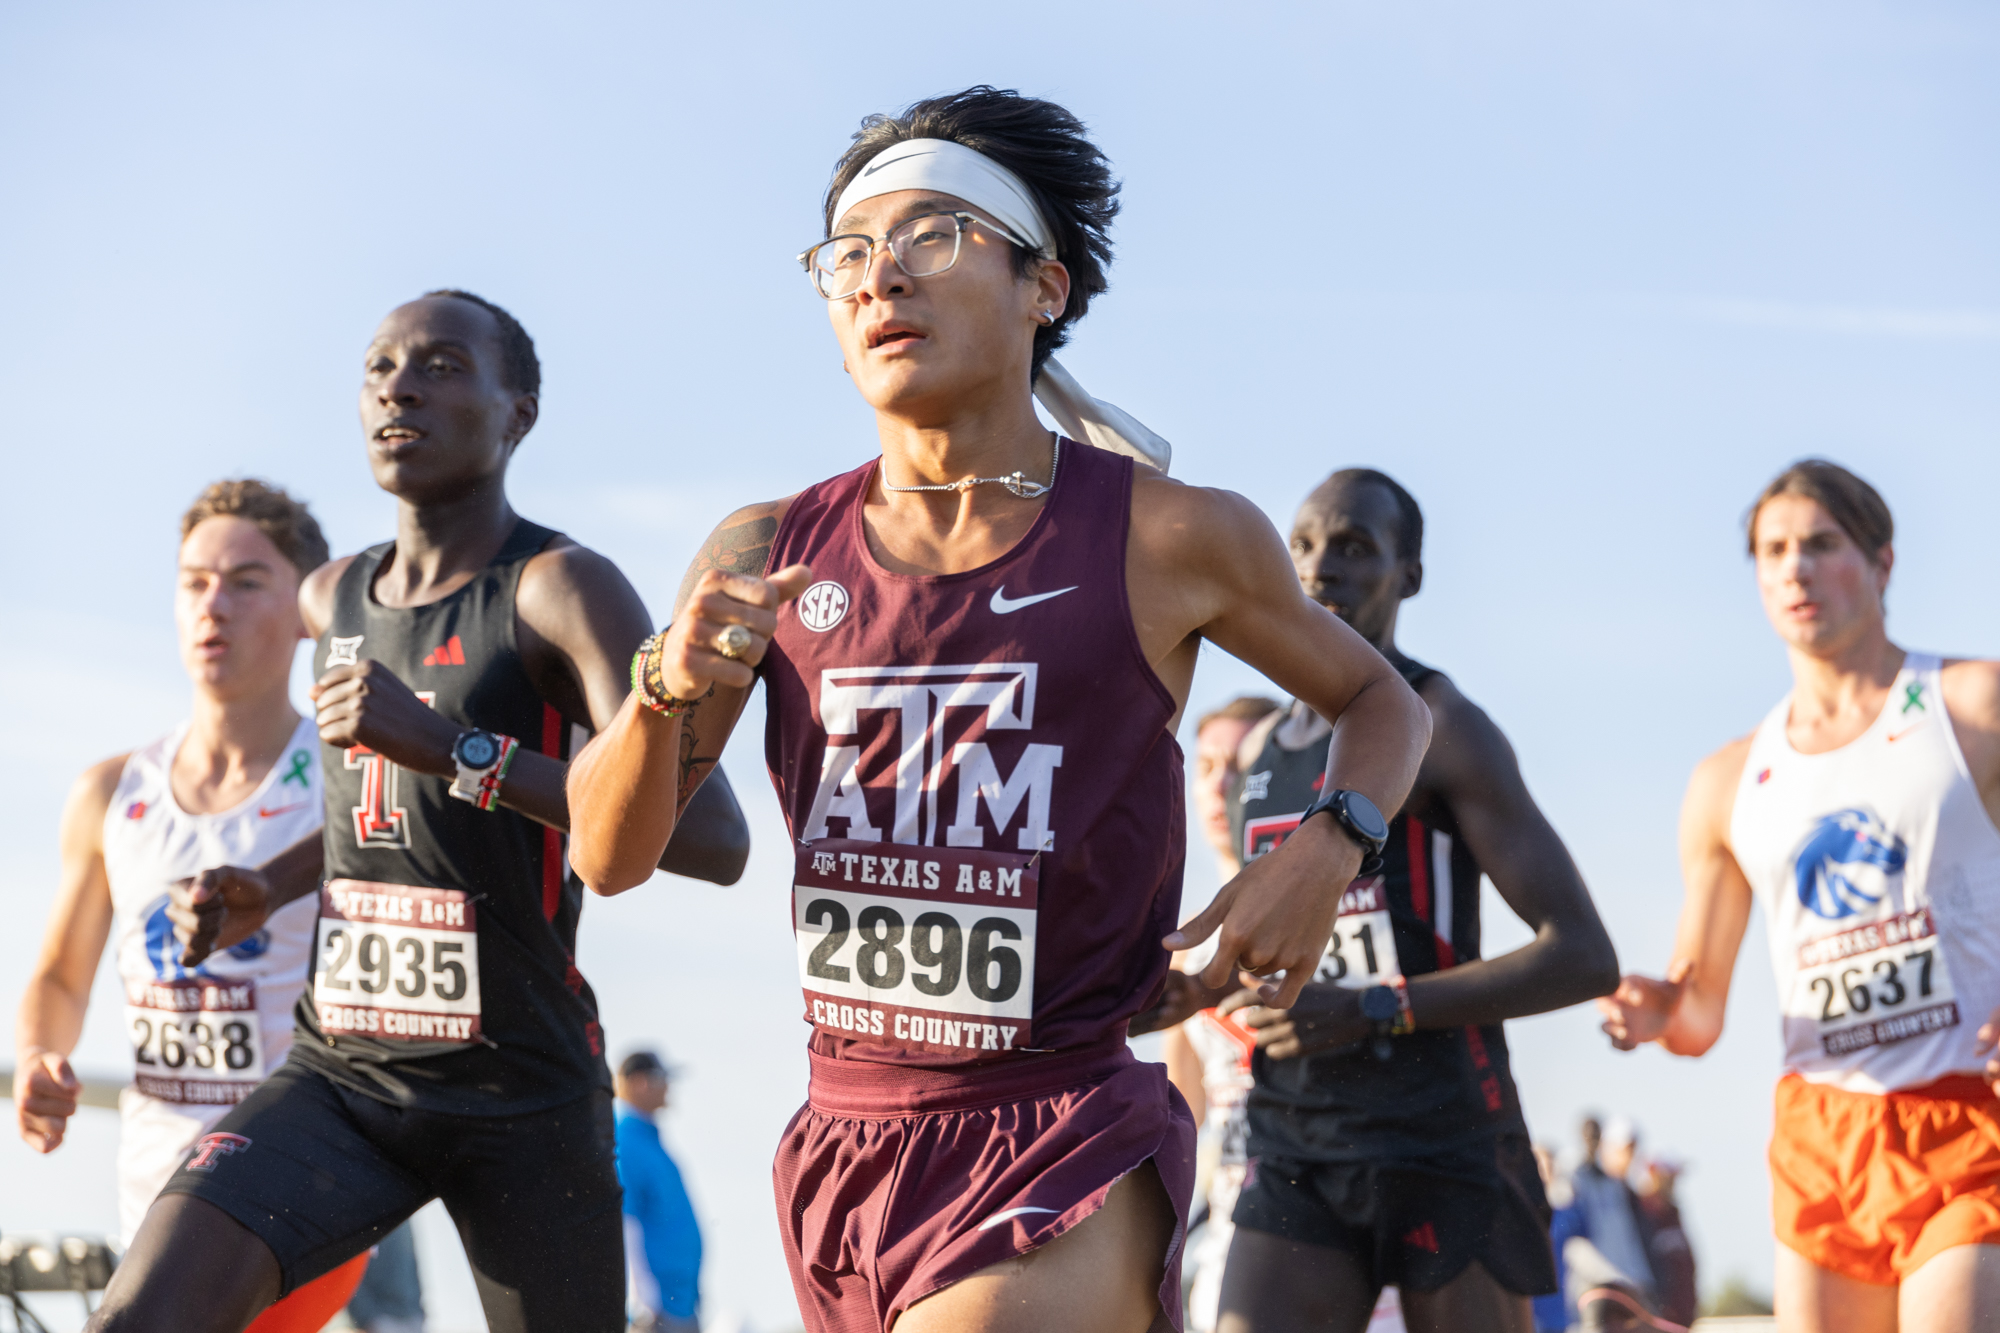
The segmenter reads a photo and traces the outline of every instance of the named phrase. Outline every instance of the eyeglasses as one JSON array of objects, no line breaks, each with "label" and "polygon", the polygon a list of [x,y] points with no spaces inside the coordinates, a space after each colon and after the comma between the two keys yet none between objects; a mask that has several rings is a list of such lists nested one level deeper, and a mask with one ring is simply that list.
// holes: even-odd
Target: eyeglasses
[{"label": "eyeglasses", "polygon": [[959,256],[967,226],[979,225],[1014,244],[1030,248],[1008,231],[968,213],[943,211],[910,218],[879,240],[863,234],[847,234],[831,237],[797,256],[819,295],[831,301],[853,296],[868,278],[880,244],[886,243],[891,258],[906,275],[915,278],[934,276],[952,268]]}]

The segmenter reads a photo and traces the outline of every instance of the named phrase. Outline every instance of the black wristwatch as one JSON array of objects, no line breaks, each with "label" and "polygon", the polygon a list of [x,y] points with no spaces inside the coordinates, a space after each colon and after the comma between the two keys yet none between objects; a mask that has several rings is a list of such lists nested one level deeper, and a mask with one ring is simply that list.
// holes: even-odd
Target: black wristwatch
[{"label": "black wristwatch", "polygon": [[463,768],[478,771],[490,769],[498,760],[501,748],[500,739],[492,733],[477,728],[462,733],[454,744],[452,756],[456,764]]},{"label": "black wristwatch", "polygon": [[1377,873],[1383,865],[1382,853],[1388,839],[1388,825],[1378,808],[1364,795],[1353,790],[1337,789],[1325,793],[1310,806],[1300,818],[1300,824],[1322,812],[1328,813],[1342,829],[1362,847],[1364,855],[1358,874],[1365,876]]}]

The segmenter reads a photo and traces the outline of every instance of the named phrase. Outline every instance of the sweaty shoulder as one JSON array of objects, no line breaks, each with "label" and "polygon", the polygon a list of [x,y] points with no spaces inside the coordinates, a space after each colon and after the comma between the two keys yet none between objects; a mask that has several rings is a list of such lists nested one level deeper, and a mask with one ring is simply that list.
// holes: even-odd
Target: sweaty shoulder
[{"label": "sweaty shoulder", "polygon": [[1226,544],[1232,536],[1240,539],[1246,529],[1270,529],[1269,519],[1243,495],[1223,489],[1198,486],[1175,480],[1147,466],[1134,467],[1132,499],[1132,542],[1154,559],[1173,564],[1207,565],[1230,552],[1209,547],[1210,540]]},{"label": "sweaty shoulder", "polygon": [[795,493],[779,499],[749,505],[732,512],[715,527],[690,565],[675,599],[675,614],[687,599],[701,575],[711,570],[762,577],[769,572],[767,568],[774,539],[782,520],[799,495]]},{"label": "sweaty shoulder", "polygon": [[1718,840],[1726,844],[1731,813],[1754,736],[1746,735],[1730,742],[1706,757],[1697,765],[1690,779],[1684,805],[1684,814],[1689,821],[1700,820]]},{"label": "sweaty shoulder", "polygon": [[1964,758],[1991,811],[2000,819],[2000,662],[1984,660],[1953,660],[1945,662],[1941,674],[1941,688],[1950,722]]},{"label": "sweaty shoulder", "polygon": [[125,752],[89,766],[74,782],[67,798],[63,818],[64,841],[77,836],[85,837],[93,846],[101,846],[103,825],[130,754]]},{"label": "sweaty shoulder", "polygon": [[1227,490],[1189,485],[1143,467],[1134,469],[1127,582],[1135,596],[1135,615],[1144,641],[1150,629],[1166,629],[1168,642],[1207,626],[1234,609],[1263,602],[1272,587],[1298,588],[1283,542],[1264,513],[1246,497]]},{"label": "sweaty shoulder", "polygon": [[2000,662],[1976,659],[1953,659],[1945,661],[1941,670],[1941,684],[1948,712],[1959,726],[2000,732]]},{"label": "sweaty shoulder", "polygon": [[299,608],[309,633],[316,639],[324,633],[332,617],[335,595],[340,579],[359,554],[355,553],[329,560],[307,575],[300,585]]},{"label": "sweaty shoulder", "polygon": [[1448,792],[1456,779],[1485,781],[1494,763],[1514,764],[1512,745],[1487,713],[1464,694],[1448,676],[1439,671],[1425,679],[1417,691],[1432,715],[1432,735],[1419,775],[1419,785],[1436,787]]},{"label": "sweaty shoulder", "polygon": [[607,557],[560,534],[524,564],[516,594],[517,613],[531,626],[542,630],[544,621],[557,622],[572,614],[580,602],[612,595],[628,595],[632,588],[620,569]]}]

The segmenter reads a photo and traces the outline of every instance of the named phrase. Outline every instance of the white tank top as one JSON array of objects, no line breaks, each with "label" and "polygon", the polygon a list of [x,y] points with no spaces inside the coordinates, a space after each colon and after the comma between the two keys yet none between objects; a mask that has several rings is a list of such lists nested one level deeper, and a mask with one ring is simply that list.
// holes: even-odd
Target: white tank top
[{"label": "white tank top", "polygon": [[179,808],[170,786],[170,766],[188,731],[187,724],[129,756],[107,813],[104,831],[104,861],[113,903],[115,956],[126,994],[136,1093],[201,1120],[242,1099],[283,1060],[292,1040],[293,1007],[304,987],[317,909],[315,894],[281,907],[257,934],[186,969],[165,908],[173,882],[221,865],[256,866],[318,830],[324,820],[318,737],[312,720],[304,719],[259,788],[234,810],[194,815]]},{"label": "white tank top", "polygon": [[1812,1081],[1875,1094],[1923,1085],[1954,1072],[1977,1073],[1974,1033],[2000,1001],[2000,839],[1960,752],[1940,689],[1940,658],[1910,652],[1879,716],[1859,738],[1826,754],[1800,755],[1785,737],[1791,695],[1774,707],[1753,737],[1732,811],[1730,835],[1736,859],[1765,909],[1783,1022],[1786,1067]]}]

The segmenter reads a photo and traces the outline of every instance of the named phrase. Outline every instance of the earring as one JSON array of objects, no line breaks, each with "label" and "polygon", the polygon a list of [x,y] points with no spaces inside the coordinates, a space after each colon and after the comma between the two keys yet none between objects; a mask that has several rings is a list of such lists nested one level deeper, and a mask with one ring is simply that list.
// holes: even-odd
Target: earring
[{"label": "earring", "polygon": [[1052,325],[1055,318],[1053,311],[1045,310],[1038,312],[1039,321],[1045,326]]}]

